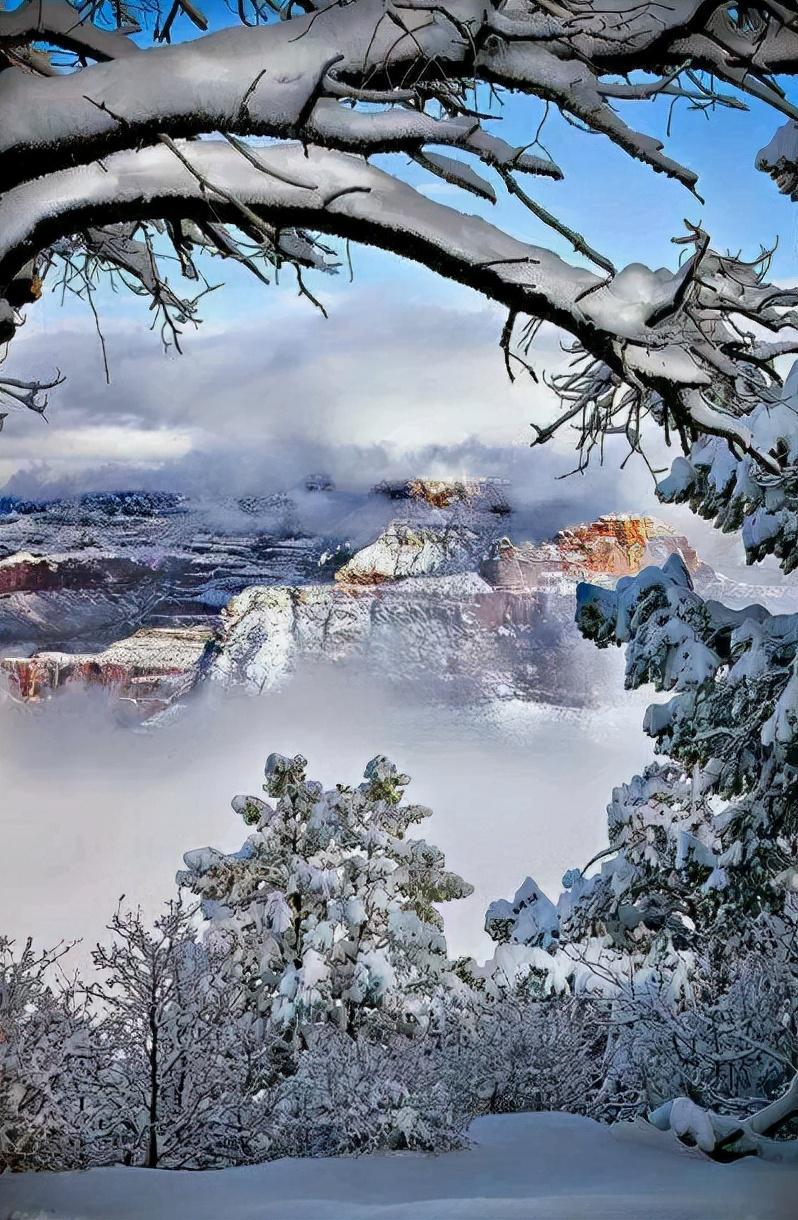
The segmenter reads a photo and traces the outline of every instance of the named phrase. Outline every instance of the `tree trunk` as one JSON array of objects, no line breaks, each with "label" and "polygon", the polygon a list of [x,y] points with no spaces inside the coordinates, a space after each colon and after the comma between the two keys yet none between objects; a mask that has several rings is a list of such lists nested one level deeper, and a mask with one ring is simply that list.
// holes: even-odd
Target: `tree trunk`
[{"label": "tree trunk", "polygon": [[156,1016],[156,1006],[154,1002],[150,1004],[148,1016],[150,1035],[149,1066],[150,1079],[149,1086],[149,1114],[148,1141],[146,1167],[151,1168],[157,1167],[159,1157],[157,1131],[159,1092],[158,1061],[158,1028]]}]

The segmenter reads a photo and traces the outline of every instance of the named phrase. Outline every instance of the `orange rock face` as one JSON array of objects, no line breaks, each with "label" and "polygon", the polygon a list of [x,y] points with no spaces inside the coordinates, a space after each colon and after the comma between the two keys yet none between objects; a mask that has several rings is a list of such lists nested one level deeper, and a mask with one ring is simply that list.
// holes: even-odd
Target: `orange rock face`
[{"label": "orange rock face", "polygon": [[597,573],[618,576],[637,574],[643,565],[647,546],[654,539],[675,537],[667,526],[649,517],[606,515],[591,523],[579,525],[562,531],[555,536],[554,543],[560,550],[566,567],[572,566],[576,572]]},{"label": "orange rock face", "polygon": [[614,578],[636,574],[648,563],[661,564],[672,552],[680,553],[690,571],[696,571],[703,565],[686,539],[675,534],[668,526],[650,517],[614,514],[560,531],[551,541],[539,544],[523,543],[517,546],[505,538],[499,543],[494,554],[483,566],[483,575],[494,587],[516,592],[535,591],[559,579],[580,580],[601,576]]}]

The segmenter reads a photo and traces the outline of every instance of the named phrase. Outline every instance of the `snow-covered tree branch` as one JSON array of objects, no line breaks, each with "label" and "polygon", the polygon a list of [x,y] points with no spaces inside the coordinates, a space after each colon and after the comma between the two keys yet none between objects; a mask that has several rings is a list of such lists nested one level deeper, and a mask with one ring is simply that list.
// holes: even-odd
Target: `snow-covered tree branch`
[{"label": "snow-covered tree branch", "polygon": [[[74,274],[74,250],[154,302],[167,340],[177,342],[181,326],[197,319],[196,300],[168,284],[160,256],[169,247],[187,278],[197,280],[196,253],[213,251],[267,277],[270,265],[293,264],[306,295],[303,269],[334,270],[335,256],[313,234],[373,243],[418,261],[500,302],[509,312],[502,343],[509,355],[517,319],[552,322],[574,337],[577,368],[557,385],[565,402],[564,422],[581,419],[580,463],[607,430],[623,432],[639,448],[641,418],[650,415],[687,450],[706,435],[718,436],[774,477],[780,477],[779,460],[757,446],[745,419],[778,383],[773,357],[796,349],[794,294],[765,284],[766,257],[749,265],[712,252],[705,233],[687,233],[692,256],[673,274],[634,264],[617,272],[609,259],[538,203],[519,177],[562,176],[538,138],[523,148],[505,142],[487,105],[507,90],[557,107],[569,120],[616,143],[624,152],[697,191],[697,173],[667,156],[662,142],[626,124],[626,111],[663,95],[701,108],[740,107],[750,95],[792,123],[798,116],[777,80],[798,65],[798,31],[787,7],[772,0],[745,6],[686,0],[667,6],[623,0],[508,1],[488,9],[472,0],[448,0],[447,5],[371,0],[280,8],[244,3],[229,28],[203,34],[204,18],[195,5],[72,8],[65,0],[32,0],[0,16],[0,318],[0,339],[11,340],[26,308],[66,258],[74,290],[91,295],[91,280]],[[405,152],[425,171],[490,201],[509,192],[600,269],[597,275],[423,196],[387,170],[370,167],[368,157]],[[759,159],[786,190],[794,150],[788,133]],[[47,377],[25,386],[24,405],[44,409]],[[0,380],[0,393],[18,404],[21,396]],[[177,22],[186,41],[168,46]],[[758,337],[763,329],[776,334],[770,346]]]}]

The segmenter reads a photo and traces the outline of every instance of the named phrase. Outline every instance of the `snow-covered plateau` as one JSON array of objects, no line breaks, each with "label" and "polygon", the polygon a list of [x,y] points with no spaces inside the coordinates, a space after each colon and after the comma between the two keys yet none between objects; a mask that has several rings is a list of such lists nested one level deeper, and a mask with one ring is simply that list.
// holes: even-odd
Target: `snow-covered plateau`
[{"label": "snow-covered plateau", "polygon": [[120,1167],[83,1172],[22,1174],[0,1177],[0,1216],[5,1220],[205,1220],[423,1220],[734,1220],[794,1220],[798,1187],[798,1167],[750,1161],[722,1165],[678,1144],[672,1136],[635,1123],[609,1128],[589,1119],[562,1113],[492,1115],[473,1122],[470,1147],[438,1155],[409,1152],[346,1158],[286,1159],[257,1166],[203,1172],[147,1170]]}]

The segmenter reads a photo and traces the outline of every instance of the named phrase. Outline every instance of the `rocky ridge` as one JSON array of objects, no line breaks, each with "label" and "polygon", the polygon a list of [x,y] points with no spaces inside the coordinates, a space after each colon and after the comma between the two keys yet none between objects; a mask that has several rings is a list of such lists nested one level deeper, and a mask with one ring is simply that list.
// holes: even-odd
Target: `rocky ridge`
[{"label": "rocky ridge", "polygon": [[[216,507],[216,530],[182,497],[84,497],[78,502],[18,506],[0,517],[0,546],[18,537],[54,538],[62,545],[58,555],[21,550],[0,559],[0,628],[11,641],[30,641],[57,628],[68,637],[57,648],[0,657],[0,674],[12,698],[41,701],[65,686],[106,690],[127,719],[151,720],[203,682],[265,691],[277,689],[303,660],[348,661],[373,667],[386,680],[423,686],[430,696],[468,703],[514,697],[574,708],[597,705],[611,686],[610,658],[585,645],[572,625],[575,585],[581,579],[610,583],[678,550],[699,583],[715,579],[684,538],[648,516],[610,515],[559,532],[551,541],[513,543],[506,534],[510,512],[503,487],[484,480],[418,480],[378,485],[364,507],[384,523],[369,543],[354,549],[345,538],[303,531],[289,498],[265,497]],[[324,476],[313,476],[305,490],[332,500],[335,493]],[[118,638],[85,645],[87,635],[112,631],[127,626]]]},{"label": "rocky ridge", "polygon": [[450,520],[436,528],[395,521],[336,571],[335,582],[290,588],[248,588],[231,600],[222,612],[217,651],[208,674],[213,680],[265,690],[279,686],[302,658],[360,659],[375,667],[388,681],[425,684],[432,694],[471,701],[512,696],[571,707],[596,705],[607,686],[609,658],[586,647],[572,624],[577,581],[587,578],[608,584],[676,551],[695,574],[714,576],[685,541],[663,524],[646,517],[610,516],[562,531],[548,542],[515,544],[496,533],[485,552],[486,533],[467,523]]},{"label": "rocky ridge", "polygon": [[324,553],[331,551],[329,539],[307,533],[298,523],[294,504],[285,496],[251,497],[206,505],[175,495],[124,492],[80,497],[76,500],[26,501],[0,498],[0,646],[46,644],[64,649],[101,647],[131,628],[198,622],[216,616],[233,595],[252,584],[305,582],[325,572]]}]

